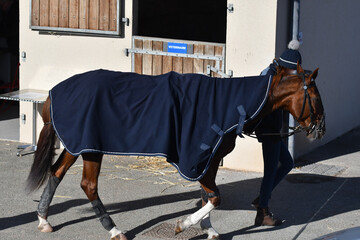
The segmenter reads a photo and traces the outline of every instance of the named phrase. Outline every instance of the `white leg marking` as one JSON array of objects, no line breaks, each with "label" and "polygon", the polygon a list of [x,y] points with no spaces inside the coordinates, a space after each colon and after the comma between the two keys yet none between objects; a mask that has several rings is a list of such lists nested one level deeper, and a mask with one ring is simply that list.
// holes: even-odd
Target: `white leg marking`
[{"label": "white leg marking", "polygon": [[49,223],[46,219],[41,217],[42,216],[38,216],[39,223],[38,228],[39,231],[42,232],[52,232],[53,230],[52,226]]},{"label": "white leg marking", "polygon": [[113,227],[109,232],[111,235],[111,240],[127,240],[126,236],[118,229],[116,228],[118,227]]},{"label": "white leg marking", "polygon": [[210,213],[209,213],[201,220],[200,225],[202,229],[208,236],[207,240],[208,239],[218,239],[219,237],[219,233],[212,227],[210,219]]},{"label": "white leg marking", "polygon": [[208,202],[204,207],[203,207],[199,210],[186,218],[182,225],[183,229],[185,229],[191,226],[196,224],[207,215],[215,208],[213,204],[209,201]]},{"label": "white leg marking", "polygon": [[109,231],[111,235],[111,238],[116,237],[114,236],[118,235],[123,233],[118,229],[115,227],[114,227]]}]

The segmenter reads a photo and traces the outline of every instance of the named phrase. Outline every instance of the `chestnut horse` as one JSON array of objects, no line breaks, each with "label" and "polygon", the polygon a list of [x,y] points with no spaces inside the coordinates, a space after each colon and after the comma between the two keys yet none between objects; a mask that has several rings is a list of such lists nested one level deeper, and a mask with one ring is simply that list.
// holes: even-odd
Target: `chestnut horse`
[{"label": "chestnut horse", "polygon": [[[318,68],[313,72],[305,72],[298,63],[297,70],[287,69],[277,65],[275,71],[265,105],[255,119],[245,124],[245,128],[255,123],[260,119],[278,109],[282,109],[291,113],[298,122],[301,130],[305,131],[308,137],[318,139],[324,135],[325,131],[325,122],[323,106],[319,93],[314,81],[317,76]],[[70,168],[78,158],[70,154],[67,150],[63,150],[57,161],[52,166],[52,161],[54,154],[55,131],[51,123],[50,110],[50,99],[48,98],[44,105],[42,115],[44,126],[40,135],[32,167],[27,181],[29,192],[37,189],[47,181],[48,181],[40,200],[38,207],[38,216],[39,222],[38,229],[42,232],[49,232],[54,231],[47,220],[49,207],[54,194],[57,187],[69,168]],[[209,213],[220,204],[220,195],[216,185],[215,180],[219,165],[221,159],[232,151],[235,147],[236,129],[225,134],[222,142],[211,162],[209,169],[203,177],[199,181],[202,188],[201,194],[203,207],[199,210],[185,219],[177,221],[175,232],[178,233],[191,226],[200,222],[201,226],[208,235],[208,239],[219,239],[219,234],[212,228],[210,220]],[[98,153],[82,153],[83,163],[83,174],[81,182],[81,186],[92,205],[97,216],[105,229],[109,231],[112,239],[126,240],[126,236],[117,228],[108,214],[99,197],[98,192],[98,179],[103,155]]]}]

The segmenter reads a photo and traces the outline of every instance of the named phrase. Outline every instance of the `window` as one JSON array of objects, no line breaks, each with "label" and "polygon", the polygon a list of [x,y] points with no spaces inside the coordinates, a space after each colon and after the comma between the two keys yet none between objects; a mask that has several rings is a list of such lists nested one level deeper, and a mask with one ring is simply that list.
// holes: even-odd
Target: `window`
[{"label": "window", "polygon": [[120,0],[31,0],[31,20],[30,28],[34,30],[54,32],[72,32],[84,34],[118,35],[120,35]]}]

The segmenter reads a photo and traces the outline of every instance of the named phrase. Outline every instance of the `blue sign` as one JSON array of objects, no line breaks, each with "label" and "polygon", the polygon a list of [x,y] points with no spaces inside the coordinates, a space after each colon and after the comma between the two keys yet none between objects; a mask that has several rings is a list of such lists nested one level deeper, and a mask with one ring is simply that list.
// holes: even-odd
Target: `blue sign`
[{"label": "blue sign", "polygon": [[167,51],[173,53],[179,53],[186,54],[187,52],[187,44],[183,43],[178,43],[168,42],[168,44]]}]

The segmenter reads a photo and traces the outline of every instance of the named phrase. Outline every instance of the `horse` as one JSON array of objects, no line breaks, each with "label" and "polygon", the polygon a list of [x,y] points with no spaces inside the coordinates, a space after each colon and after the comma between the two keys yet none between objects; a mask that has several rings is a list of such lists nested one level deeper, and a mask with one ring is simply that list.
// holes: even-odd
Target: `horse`
[{"label": "horse", "polygon": [[[292,114],[299,124],[298,128],[305,132],[310,139],[321,139],[325,133],[325,114],[320,95],[315,82],[318,72],[318,68],[312,72],[306,71],[298,64],[295,70],[289,69],[275,64],[273,67],[274,73],[266,96],[266,100],[261,110],[254,119],[244,122],[244,128],[250,128],[265,116],[278,109],[282,109]],[[74,164],[78,156],[71,153],[65,148],[55,163],[53,163],[56,134],[52,121],[51,99],[48,97],[43,107],[42,114],[44,125],[40,134],[34,159],[27,181],[27,187],[30,192],[39,189],[47,180],[47,184],[44,189],[37,209],[39,224],[37,229],[41,232],[52,232],[53,228],[47,220],[49,207],[57,187],[70,167]],[[209,213],[220,205],[221,199],[215,180],[221,160],[235,148],[235,140],[238,134],[237,129],[235,128],[223,134],[222,140],[213,156],[205,173],[198,181],[201,187],[202,207],[197,211],[185,219],[179,219],[176,223],[175,233],[180,233],[191,226],[200,222],[201,227],[208,236],[208,239],[219,239],[220,234],[212,227]],[[98,179],[104,152],[81,152],[83,160],[83,173],[81,183],[81,187],[92,205],[96,215],[105,229],[109,231],[112,240],[127,240],[126,235],[120,231],[108,214],[98,195]]]}]

